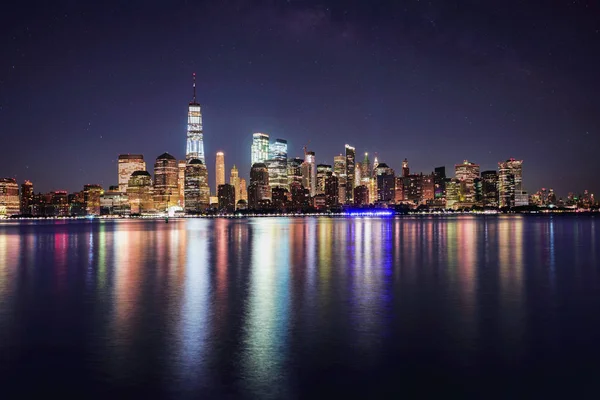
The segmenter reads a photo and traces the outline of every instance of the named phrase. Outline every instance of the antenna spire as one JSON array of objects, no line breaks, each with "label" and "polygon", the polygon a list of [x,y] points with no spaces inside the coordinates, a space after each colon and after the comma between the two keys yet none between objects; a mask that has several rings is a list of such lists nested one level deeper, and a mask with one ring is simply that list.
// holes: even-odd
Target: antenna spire
[{"label": "antenna spire", "polygon": [[196,75],[194,71],[193,76],[193,103],[196,103]]}]

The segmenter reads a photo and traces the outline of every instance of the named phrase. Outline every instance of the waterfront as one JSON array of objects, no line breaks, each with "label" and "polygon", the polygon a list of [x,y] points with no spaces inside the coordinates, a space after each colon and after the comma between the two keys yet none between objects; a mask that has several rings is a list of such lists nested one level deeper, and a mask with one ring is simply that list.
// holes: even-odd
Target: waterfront
[{"label": "waterfront", "polygon": [[159,220],[29,221],[0,223],[0,374],[5,392],[17,396],[55,393],[89,398],[113,393],[180,398],[192,397],[303,398],[327,394],[373,397],[389,394],[458,394],[484,397],[553,395],[564,389],[571,395],[591,393],[600,367],[600,320],[599,227],[594,216],[541,217],[537,216],[476,216],[380,218],[319,218],[177,219],[166,224]]}]

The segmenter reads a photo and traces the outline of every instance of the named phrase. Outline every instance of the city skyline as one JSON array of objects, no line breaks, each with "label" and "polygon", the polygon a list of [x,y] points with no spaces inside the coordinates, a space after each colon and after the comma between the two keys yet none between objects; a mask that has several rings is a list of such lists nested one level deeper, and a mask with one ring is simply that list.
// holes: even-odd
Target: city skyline
[{"label": "city skyline", "polygon": [[[412,170],[427,173],[444,164],[449,169],[466,158],[480,165],[482,171],[497,169],[497,163],[512,157],[526,162],[525,188],[529,193],[550,186],[561,196],[587,189],[598,194],[600,183],[589,164],[599,143],[598,118],[593,109],[596,62],[589,43],[599,34],[588,11],[578,4],[561,6],[560,14],[575,27],[567,36],[562,26],[534,28],[526,22],[533,5],[515,7],[510,29],[502,23],[490,24],[487,38],[480,35],[481,21],[509,21],[506,12],[482,6],[456,20],[450,5],[437,1],[405,7],[389,4],[374,10],[355,2],[294,3],[277,7],[262,1],[250,11],[245,1],[228,10],[212,5],[180,5],[135,7],[135,1],[113,16],[103,6],[92,11],[85,5],[75,9],[60,5],[31,14],[29,8],[16,8],[8,34],[1,39],[8,50],[1,62],[0,132],[10,139],[11,150],[0,161],[0,176],[33,181],[37,190],[79,190],[86,182],[112,186],[119,154],[143,154],[149,163],[166,151],[180,159],[185,159],[186,105],[190,100],[190,72],[197,72],[197,101],[202,106],[203,140],[212,191],[216,150],[222,150],[227,157],[226,172],[234,164],[240,168],[240,177],[249,178],[251,133],[262,132],[287,140],[289,157],[300,156],[307,141],[316,153],[316,163],[331,163],[346,142],[357,148],[357,163],[367,151],[399,172],[402,159],[410,160]],[[128,6],[142,11],[153,23],[134,32],[126,24]],[[534,9],[540,20],[551,21],[556,11]],[[103,37],[110,49],[85,45],[95,37]],[[538,35],[564,39],[534,47]],[[32,114],[31,92],[43,105]],[[113,20],[124,28],[113,33],[105,23]],[[181,31],[169,32],[174,21],[179,23]],[[53,24],[60,28],[47,33],[43,27]],[[389,16],[400,15],[402,23],[396,24]],[[201,52],[188,52],[189,48],[202,48]],[[227,23],[215,24],[216,16]],[[123,56],[111,57],[115,50]]]}]

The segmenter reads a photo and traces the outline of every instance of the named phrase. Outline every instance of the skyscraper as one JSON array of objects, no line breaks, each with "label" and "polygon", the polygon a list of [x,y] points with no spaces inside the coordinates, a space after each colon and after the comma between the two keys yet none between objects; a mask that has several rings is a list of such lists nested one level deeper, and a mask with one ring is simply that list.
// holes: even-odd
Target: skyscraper
[{"label": "skyscraper", "polygon": [[523,189],[522,186],[522,160],[517,160],[513,158],[498,163],[498,182],[499,204],[500,207],[514,207],[518,196],[522,194]]},{"label": "skyscraper", "polygon": [[346,204],[346,160],[345,155],[341,154],[334,156],[334,172],[333,170],[334,175],[338,177],[338,198],[339,204]]},{"label": "skyscraper", "polygon": [[210,199],[210,191],[208,181],[208,175],[206,167],[200,159],[193,159],[188,162],[185,173],[185,213],[198,213],[204,211],[209,207]]},{"label": "skyscraper", "polygon": [[405,158],[403,162],[402,163],[402,176],[404,177],[408,177],[410,173],[409,164],[407,159]]},{"label": "skyscraper", "polygon": [[236,197],[235,193],[235,189],[233,185],[227,184],[222,184],[217,187],[218,201],[218,206],[219,210],[227,212],[231,212],[235,211]]},{"label": "skyscraper", "polygon": [[269,207],[272,193],[269,184],[269,180],[268,169],[264,163],[257,163],[252,166],[250,174],[250,184],[248,190],[248,207],[251,209],[259,209]]},{"label": "skyscraper", "polygon": [[11,178],[0,178],[0,215],[7,216],[18,215],[20,212],[19,189],[18,185],[15,179]]},{"label": "skyscraper", "polygon": [[331,165],[325,164],[318,164],[316,168],[316,194],[325,194],[326,178],[333,176],[333,170]]},{"label": "skyscraper", "polygon": [[33,188],[33,184],[27,179],[21,186],[20,209],[21,214],[33,214],[32,209],[34,195]]},{"label": "skyscraper", "polygon": [[235,195],[236,199],[236,202],[240,200],[241,198],[240,187],[240,183],[239,172],[237,168],[234,164],[230,171],[230,175],[229,184],[233,186],[234,188]]},{"label": "skyscraper", "polygon": [[157,158],[154,167],[154,201],[156,209],[161,212],[172,206],[177,206],[179,201],[178,180],[178,164],[176,158],[167,153],[164,153]]},{"label": "skyscraper", "polygon": [[253,140],[251,148],[251,161],[252,165],[259,163],[264,163],[269,157],[269,135],[264,133],[253,133]]},{"label": "skyscraper", "polygon": [[482,182],[482,186],[483,206],[490,207],[498,207],[499,202],[498,189],[498,175],[496,171],[483,171],[481,174]]},{"label": "skyscraper", "polygon": [[265,163],[267,166],[269,174],[269,183],[272,188],[280,187],[279,188],[289,189],[287,158],[287,141],[283,139],[276,139],[275,143],[270,144],[269,159]]},{"label": "skyscraper", "polygon": [[194,72],[193,77],[193,96],[192,100],[189,104],[188,109],[187,141],[186,146],[186,159],[188,162],[193,159],[200,159],[204,165],[205,161],[203,139],[203,135],[202,120],[201,107],[196,98],[196,76]]},{"label": "skyscraper", "polygon": [[377,195],[377,201],[387,203],[394,202],[395,198],[395,175],[393,170],[388,165],[384,163],[380,163],[376,169]]},{"label": "skyscraper", "polygon": [[86,210],[86,215],[100,215],[100,198],[104,191],[100,185],[96,184],[86,184],[83,191],[84,197],[84,202]]},{"label": "skyscraper", "polygon": [[135,171],[130,178],[127,185],[127,194],[130,207],[132,214],[139,214],[153,210],[154,210],[153,191],[152,180],[151,175],[146,171]]},{"label": "skyscraper", "polygon": [[248,201],[247,184],[245,178],[241,178],[239,179],[240,185],[240,196],[238,200],[236,201],[238,201],[242,200],[246,202]]},{"label": "skyscraper", "polygon": [[363,160],[361,164],[361,183],[367,182],[366,181],[366,180],[372,177],[371,165],[369,160],[368,153],[365,152],[365,155]]},{"label": "skyscraper", "polygon": [[146,164],[144,160],[143,155],[133,154],[121,154],[118,158],[118,181],[119,191],[123,193],[127,192],[127,185],[130,178],[133,172],[138,171],[146,171]]},{"label": "skyscraper", "polygon": [[287,165],[287,169],[288,185],[291,191],[292,184],[297,183],[302,185],[302,168],[303,158],[296,157],[288,160]]},{"label": "skyscraper", "polygon": [[217,191],[219,186],[225,184],[225,166],[224,153],[222,152],[217,152],[216,155],[215,173],[216,181],[216,189]]},{"label": "skyscraper", "polygon": [[346,187],[346,204],[353,204],[354,202],[355,173],[355,148],[347,144],[346,143],[345,147]]},{"label": "skyscraper", "polygon": [[177,181],[178,188],[178,201],[179,199],[178,205],[184,209],[185,203],[185,169],[187,165],[186,160],[178,160],[178,183]]},{"label": "skyscraper", "polygon": [[316,171],[315,154],[313,151],[305,152],[305,159],[302,165],[302,185],[309,190],[311,197],[315,195],[317,191],[316,184]]},{"label": "skyscraper", "polygon": [[325,193],[327,205],[329,207],[335,207],[339,205],[339,178],[334,175],[330,175],[325,178]]},{"label": "skyscraper", "polygon": [[471,203],[476,203],[476,196],[474,182],[475,184],[475,179],[479,178],[480,174],[480,168],[477,164],[464,160],[463,164],[455,164],[455,178],[464,183],[463,189],[464,193],[464,202]]},{"label": "skyscraper", "polygon": [[435,168],[434,173],[434,195],[435,199],[445,199],[445,189],[446,175],[445,166]]}]

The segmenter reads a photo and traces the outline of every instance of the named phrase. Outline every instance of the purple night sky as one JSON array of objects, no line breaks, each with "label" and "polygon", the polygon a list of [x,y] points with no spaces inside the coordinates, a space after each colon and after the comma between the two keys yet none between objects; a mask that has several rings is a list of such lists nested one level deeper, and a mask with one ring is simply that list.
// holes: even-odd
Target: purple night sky
[{"label": "purple night sky", "polygon": [[455,164],[467,159],[481,165],[481,170],[496,169],[497,162],[512,157],[524,160],[524,185],[529,194],[543,187],[553,187],[560,196],[589,189],[600,194],[599,170],[596,158],[599,146],[600,110],[597,100],[600,64],[600,5],[591,1],[526,2],[513,0],[503,1],[279,1],[271,0],[81,2],[73,1],[15,2],[2,10],[0,73],[0,133],[2,137],[0,176],[32,180],[36,191],[60,190],[79,191],[85,183],[100,183],[106,188],[117,183],[116,159],[119,153],[143,153],[151,173],[155,157],[166,151],[181,159],[185,153],[187,105],[192,96],[191,73],[198,73],[198,99],[203,108],[204,140],[211,185],[213,189],[215,152],[225,151],[227,175],[234,162],[244,177],[249,174],[251,133],[259,131],[288,140],[290,157],[302,154],[302,147],[309,141],[318,163],[333,164],[333,156],[343,152],[345,142],[356,147],[359,161],[366,150],[399,171],[401,160],[408,157],[412,171],[427,173],[444,164],[451,176]]}]

